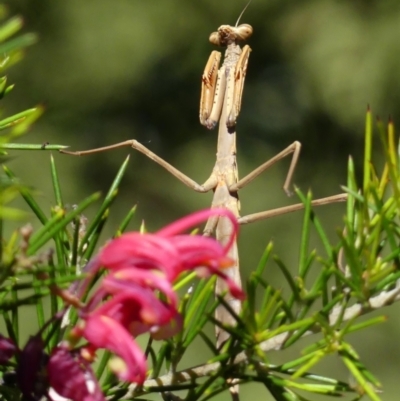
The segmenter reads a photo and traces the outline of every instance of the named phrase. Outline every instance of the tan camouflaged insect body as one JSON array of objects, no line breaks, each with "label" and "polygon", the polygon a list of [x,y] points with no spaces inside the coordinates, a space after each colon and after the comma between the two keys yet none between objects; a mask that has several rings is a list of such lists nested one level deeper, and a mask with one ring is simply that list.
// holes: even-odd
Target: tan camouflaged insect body
[{"label": "tan camouflaged insect body", "polygon": [[[243,24],[236,27],[223,25],[215,32],[210,35],[209,41],[218,46],[226,46],[225,57],[220,68],[221,53],[217,51],[212,51],[202,76],[202,84],[200,106],[200,123],[210,129],[214,128],[219,121],[217,159],[211,177],[205,184],[210,183],[214,188],[212,207],[224,207],[230,210],[239,219],[240,205],[237,191],[230,191],[230,187],[238,182],[238,175],[236,157],[236,137],[235,133],[236,121],[240,111],[243,90],[249,56],[251,50],[247,44],[242,50],[238,43],[246,39],[252,34],[253,30],[249,24]],[[216,239],[224,245],[232,235],[232,228],[227,220],[223,218],[211,218],[207,224],[205,230],[205,235],[211,235],[215,232]],[[216,295],[224,295],[225,299],[236,314],[240,312],[241,306],[240,302],[229,295],[225,283],[221,280],[217,280],[216,289]],[[237,244],[233,245],[228,255],[237,263],[225,271],[237,284],[241,286],[241,282],[239,269]],[[216,318],[225,325],[235,325],[235,320],[231,313],[221,306],[216,310]],[[221,345],[228,337],[227,333],[216,326],[217,346]]]}]

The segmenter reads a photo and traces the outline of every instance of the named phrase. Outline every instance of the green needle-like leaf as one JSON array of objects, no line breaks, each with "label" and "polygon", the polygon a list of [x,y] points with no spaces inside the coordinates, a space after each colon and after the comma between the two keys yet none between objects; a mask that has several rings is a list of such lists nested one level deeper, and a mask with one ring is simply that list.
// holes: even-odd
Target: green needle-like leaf
[{"label": "green needle-like leaf", "polygon": [[304,205],[304,210],[303,225],[300,245],[299,268],[299,274],[303,279],[306,275],[309,267],[306,262],[307,258],[308,251],[308,247],[310,235],[311,212],[311,200],[312,196],[310,192],[308,193],[306,199],[298,188],[295,189],[297,195],[298,195]]},{"label": "green needle-like leaf", "polygon": [[34,236],[33,235],[28,250],[28,255],[31,255],[38,251],[43,245],[53,238],[55,234],[68,225],[77,216],[90,205],[96,201],[100,198],[100,193],[95,193],[87,198],[82,202],[72,211],[64,215],[64,211],[58,212],[41,230],[39,236],[36,232]]},{"label": "green needle-like leaf", "polygon": [[[19,187],[19,191],[21,195],[28,205],[38,218],[42,224],[46,224],[48,220],[48,219],[37,203],[34,199],[29,190],[23,187]],[[15,180],[16,180],[16,177],[12,172],[7,166],[3,165],[3,169],[5,173],[10,179]]]},{"label": "green needle-like leaf", "polygon": [[23,24],[23,20],[21,17],[17,16],[12,18],[11,18],[3,24],[0,27],[0,42],[2,42],[12,36],[20,30],[22,29]]},{"label": "green needle-like leaf", "polygon": [[29,144],[9,143],[4,143],[0,145],[0,150],[4,149],[7,150],[42,150],[40,151],[49,150],[58,150],[67,149],[69,146],[54,144],[42,143],[44,144]]},{"label": "green needle-like leaf", "polygon": [[368,195],[369,184],[371,176],[371,170],[372,148],[372,139],[373,129],[372,114],[370,108],[368,107],[366,115],[365,139],[364,158],[364,172],[363,191],[364,195]]},{"label": "green needle-like leaf", "polygon": [[56,168],[55,161],[53,155],[50,155],[51,174],[54,191],[55,198],[56,202],[56,205],[61,208],[63,207],[63,203],[62,199],[60,183],[58,173]]},{"label": "green needle-like leaf", "polygon": [[372,386],[366,379],[363,374],[359,369],[356,363],[350,358],[346,356],[342,356],[342,359],[345,364],[353,376],[368,396],[374,401],[381,401],[380,397],[377,395]]},{"label": "green needle-like leaf", "polygon": [[183,345],[186,349],[204,327],[208,320],[208,315],[212,313],[213,309],[208,306],[213,296],[213,292],[215,280],[202,280],[195,292],[193,294],[187,306],[186,315],[185,313],[184,329],[186,333],[183,341]]},{"label": "green needle-like leaf", "polygon": [[[104,213],[101,217],[97,222],[96,226],[94,226],[94,231],[92,231],[92,236],[91,234],[90,239],[87,248],[84,252],[83,257],[84,260],[88,260],[91,258],[95,251],[101,234],[107,221],[108,221],[109,214],[109,210],[107,208]],[[82,252],[82,245],[78,248],[78,253]],[[80,241],[81,245],[83,240]]]},{"label": "green needle-like leaf", "polygon": [[274,256],[274,260],[282,272],[291,289],[292,293],[293,296],[296,301],[300,301],[301,298],[297,284],[293,278],[292,275],[287,268],[283,262],[276,256]]},{"label": "green needle-like leaf", "polygon": [[116,235],[117,236],[121,235],[126,229],[134,215],[136,211],[137,207],[137,205],[133,206],[123,220],[117,230]]},{"label": "green needle-like leaf", "polygon": [[96,230],[96,228],[99,223],[104,217],[104,212],[108,209],[115,199],[117,195],[118,191],[118,187],[123,177],[129,162],[129,155],[123,163],[120,168],[103,202],[95,216],[80,244],[80,252],[86,247],[88,242],[90,238]]},{"label": "green needle-like leaf", "polygon": [[32,108],[16,114],[12,116],[6,118],[2,120],[0,120],[0,130],[7,128],[8,128],[13,125],[22,121],[30,115],[36,112],[36,108]]},{"label": "green needle-like leaf", "polygon": [[9,53],[23,48],[31,45],[37,42],[37,35],[29,33],[20,36],[14,39],[8,41],[0,45],[0,54]]}]

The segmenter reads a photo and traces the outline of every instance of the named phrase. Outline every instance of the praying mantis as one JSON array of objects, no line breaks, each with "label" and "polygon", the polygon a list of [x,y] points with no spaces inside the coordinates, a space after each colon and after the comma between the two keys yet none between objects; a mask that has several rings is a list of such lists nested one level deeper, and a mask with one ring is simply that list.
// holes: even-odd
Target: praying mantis
[{"label": "praying mantis", "polygon": [[[241,48],[238,43],[247,39],[253,33],[253,28],[247,24],[238,25],[238,21],[235,26],[225,25],[220,26],[217,32],[211,33],[210,42],[216,45],[226,47],[224,61],[220,68],[221,53],[213,51],[210,56],[202,76],[202,81],[200,107],[200,123],[209,129],[213,128],[219,123],[216,161],[210,177],[201,185],[161,158],[136,140],[130,140],[104,147],[83,151],[60,151],[68,154],[81,156],[127,146],[131,147],[140,152],[161,166],[188,187],[199,193],[214,192],[211,207],[221,207],[229,209],[237,218],[239,225],[302,209],[304,205],[298,204],[240,217],[240,206],[238,191],[275,163],[289,155],[293,155],[283,187],[286,193],[290,193],[289,189],[293,175],[299,156],[301,145],[297,140],[272,158],[261,165],[243,178],[239,179],[236,157],[236,123],[240,110],[248,61],[251,49],[248,45]],[[206,224],[203,234],[209,236],[214,234],[218,241],[225,244],[232,235],[232,228],[227,218],[213,216]],[[216,289],[217,296],[223,297],[236,315],[240,313],[241,307],[240,302],[229,295],[225,283],[217,278]],[[224,272],[241,286],[237,243],[231,247],[228,256],[236,262]],[[216,317],[221,323],[221,327],[235,325],[237,318],[221,304],[216,311]],[[315,206],[346,200],[346,193],[315,200],[311,204]],[[217,347],[221,346],[229,337],[228,333],[219,327],[216,327]]]}]

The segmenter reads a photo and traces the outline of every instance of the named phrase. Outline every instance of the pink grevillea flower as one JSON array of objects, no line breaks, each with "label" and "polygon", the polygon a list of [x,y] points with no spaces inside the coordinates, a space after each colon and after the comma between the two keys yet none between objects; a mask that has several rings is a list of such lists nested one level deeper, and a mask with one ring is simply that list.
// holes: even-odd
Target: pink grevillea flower
[{"label": "pink grevillea flower", "polygon": [[[140,383],[144,382],[147,367],[144,354],[132,338],[147,331],[156,339],[166,338],[177,333],[181,329],[182,321],[177,309],[178,303],[177,296],[173,290],[173,283],[180,274],[185,271],[198,269],[202,274],[214,274],[225,280],[230,293],[238,299],[243,299],[244,295],[241,289],[223,272],[224,268],[231,266],[234,261],[227,257],[227,253],[235,238],[238,226],[235,216],[225,209],[213,209],[199,212],[177,221],[154,234],[127,233],[109,242],[89,264],[85,270],[93,275],[101,268],[106,268],[109,272],[82,312],[83,325],[77,327],[73,330],[72,335],[85,337],[92,348],[106,348],[118,356],[111,364],[113,371],[123,380]],[[181,233],[214,215],[229,219],[233,225],[232,236],[224,247],[212,238]],[[161,300],[155,291],[163,294]]]},{"label": "pink grevillea flower", "polygon": [[[202,271],[207,270],[211,274],[216,274],[226,280],[230,292],[239,298],[244,297],[241,289],[223,273],[221,269],[231,266],[233,262],[226,255],[234,240],[237,233],[238,226],[236,218],[227,209],[212,209],[198,212],[177,221],[171,224],[154,234],[127,233],[112,241],[103,249],[99,256],[100,264],[113,272],[127,268],[134,268],[152,272],[165,277],[169,282],[173,282],[182,272],[200,267]],[[201,236],[185,235],[179,235],[183,231],[188,229],[214,215],[219,215],[230,220],[233,226],[232,235],[227,244],[223,248],[218,242],[211,238]]]}]

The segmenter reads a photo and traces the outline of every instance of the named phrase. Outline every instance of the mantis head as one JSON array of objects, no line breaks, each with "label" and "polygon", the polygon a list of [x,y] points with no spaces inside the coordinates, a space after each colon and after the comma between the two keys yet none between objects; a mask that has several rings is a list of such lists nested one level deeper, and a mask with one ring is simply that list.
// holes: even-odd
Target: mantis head
[{"label": "mantis head", "polygon": [[219,27],[217,32],[214,32],[210,35],[209,40],[212,44],[219,46],[226,46],[232,43],[245,40],[253,34],[253,28],[248,24],[242,24],[238,26],[240,19],[247,8],[251,2],[250,0],[244,8],[241,13],[234,27],[227,25],[223,25]]},{"label": "mantis head", "polygon": [[210,35],[209,40],[212,44],[219,46],[226,46],[232,43],[245,40],[253,34],[253,28],[248,24],[242,24],[238,26],[223,25],[219,27],[217,32],[214,32]]}]

